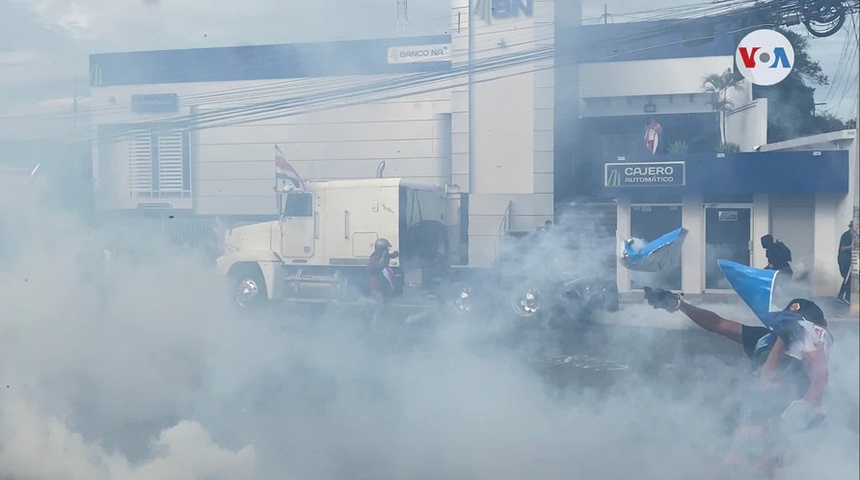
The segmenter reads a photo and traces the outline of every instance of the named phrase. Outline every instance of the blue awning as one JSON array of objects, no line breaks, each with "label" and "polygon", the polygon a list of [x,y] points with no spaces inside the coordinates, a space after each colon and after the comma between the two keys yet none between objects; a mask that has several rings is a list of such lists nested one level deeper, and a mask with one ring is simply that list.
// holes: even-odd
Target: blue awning
[{"label": "blue awning", "polygon": [[604,193],[613,196],[625,196],[643,194],[691,194],[818,193],[847,194],[849,190],[849,152],[840,150],[828,151],[752,152],[747,153],[680,155],[660,155],[606,162],[604,166]]}]

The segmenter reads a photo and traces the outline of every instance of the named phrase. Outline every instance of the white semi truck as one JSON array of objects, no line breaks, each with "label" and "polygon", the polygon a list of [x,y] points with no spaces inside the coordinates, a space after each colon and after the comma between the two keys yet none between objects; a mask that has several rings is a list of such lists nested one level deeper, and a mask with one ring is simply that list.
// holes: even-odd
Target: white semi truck
[{"label": "white semi truck", "polygon": [[[460,314],[478,307],[503,308],[520,317],[530,318],[552,310],[551,316],[584,317],[583,312],[618,308],[614,279],[584,278],[550,268],[555,262],[549,257],[543,268],[527,270],[521,256],[541,253],[513,253],[510,260],[498,259],[495,268],[474,268],[469,265],[469,196],[456,186],[445,186],[396,178],[308,181],[303,188],[279,192],[280,215],[277,220],[232,228],[225,233],[224,254],[217,259],[217,271],[228,279],[234,303],[242,308],[256,308],[272,301],[313,302],[319,304],[355,302],[367,294],[368,277],[366,265],[376,240],[384,237],[400,255],[392,260],[395,288],[400,305],[426,306],[437,302]],[[524,245],[532,251],[531,241]]]},{"label": "white semi truck", "polygon": [[218,273],[228,278],[235,303],[241,307],[258,307],[270,301],[327,302],[349,302],[358,300],[365,292],[367,276],[365,267],[377,239],[386,237],[400,256],[392,261],[398,293],[409,293],[402,299],[434,298],[455,308],[467,308],[459,302],[469,289],[462,283],[453,282],[459,277],[464,279],[468,269],[468,194],[460,192],[458,187],[411,181],[399,178],[371,178],[350,180],[308,181],[303,188],[279,192],[280,215],[277,220],[236,227],[227,231],[224,240],[224,254],[216,260]]}]

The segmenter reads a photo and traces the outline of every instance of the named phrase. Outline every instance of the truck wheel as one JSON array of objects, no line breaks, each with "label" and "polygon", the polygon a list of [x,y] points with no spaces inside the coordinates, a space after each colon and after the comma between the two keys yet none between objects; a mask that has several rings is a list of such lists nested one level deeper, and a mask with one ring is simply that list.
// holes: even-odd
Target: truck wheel
[{"label": "truck wheel", "polygon": [[509,296],[509,305],[512,312],[518,316],[525,318],[530,318],[536,316],[542,310],[543,304],[543,299],[539,289],[523,286],[514,289]]},{"label": "truck wheel", "polygon": [[245,310],[257,309],[265,305],[267,301],[267,291],[265,281],[261,272],[257,266],[252,267],[244,267],[239,269],[230,275],[231,283],[230,281],[231,294],[234,305]]},{"label": "truck wheel", "polygon": [[474,298],[475,292],[468,283],[461,281],[455,281],[445,290],[445,302],[448,309],[456,314],[467,314],[476,308],[476,299]]},{"label": "truck wheel", "polygon": [[334,275],[334,286],[335,294],[334,298],[338,301],[343,302],[356,302],[363,294],[359,279],[354,275],[345,274],[340,271],[336,271]]}]

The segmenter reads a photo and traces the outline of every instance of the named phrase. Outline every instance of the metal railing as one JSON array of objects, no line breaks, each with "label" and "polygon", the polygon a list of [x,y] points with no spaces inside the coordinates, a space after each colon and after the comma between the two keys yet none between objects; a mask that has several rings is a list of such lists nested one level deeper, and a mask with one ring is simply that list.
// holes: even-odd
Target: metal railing
[{"label": "metal railing", "polygon": [[513,201],[509,201],[503,214],[502,219],[497,232],[497,238],[500,240],[507,235],[511,231],[511,227],[513,222]]},{"label": "metal railing", "polygon": [[509,201],[503,214],[502,219],[498,228],[495,252],[495,256],[498,256],[501,245],[503,241],[511,231],[513,222],[513,201]]}]

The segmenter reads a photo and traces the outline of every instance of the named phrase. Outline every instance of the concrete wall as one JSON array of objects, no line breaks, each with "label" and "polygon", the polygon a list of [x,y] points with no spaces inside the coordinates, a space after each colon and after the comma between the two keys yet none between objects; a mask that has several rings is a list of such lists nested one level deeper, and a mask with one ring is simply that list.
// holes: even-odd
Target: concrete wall
[{"label": "concrete wall", "polygon": [[606,62],[581,64],[580,69],[580,98],[625,97],[697,94],[703,92],[703,80],[707,75],[720,73],[733,66],[733,57],[729,56],[712,57],[627,61],[623,62]]},{"label": "concrete wall", "polygon": [[809,275],[811,280],[814,264],[815,226],[815,197],[808,195],[772,195],[769,199],[769,210],[770,214],[769,223],[769,231],[774,237],[787,245],[792,250],[792,268],[797,278],[802,278]]},{"label": "concrete wall", "polygon": [[[853,215],[853,200],[857,194],[860,171],[855,143],[857,141],[854,129],[807,137],[763,146],[761,151],[820,150],[849,150],[849,191],[847,195],[834,195],[824,194],[816,195],[812,202],[814,209],[814,222],[812,227],[814,232],[811,270],[812,294],[816,296],[835,296],[839,289],[842,279],[839,274],[836,258],[841,234],[847,230],[847,226]],[[793,255],[796,249],[792,247]]]},{"label": "concrete wall", "polygon": [[[487,265],[492,261],[506,210],[510,204],[513,221],[510,230],[532,230],[553,216],[554,130],[554,85],[553,58],[475,73],[465,85],[455,87],[452,93],[452,179],[470,193],[470,263],[477,266]],[[554,0],[534,0],[533,16],[522,15],[512,18],[486,20],[473,10],[468,0],[455,0],[453,4],[452,59],[455,68],[472,63],[479,67],[491,60],[543,48],[548,50],[554,43]]]},{"label": "concrete wall", "polygon": [[741,151],[748,152],[767,143],[767,98],[761,98],[733,109],[726,114],[726,141],[739,145]]},{"label": "concrete wall", "polygon": [[641,96],[627,97],[595,97],[580,100],[580,109],[582,118],[597,117],[638,116],[645,115],[645,105],[652,105],[655,109],[652,115],[664,115],[713,112],[712,107],[707,103],[710,99],[709,95],[702,93],[694,94]]},{"label": "concrete wall", "polygon": [[[450,95],[441,83],[441,91],[409,95],[407,88],[397,93],[407,95],[396,100],[374,101],[373,97],[350,99],[345,107],[322,104],[323,110],[304,114],[300,108],[286,107],[275,113],[284,117],[255,121],[242,119],[236,124],[202,129],[193,135],[191,151],[192,163],[192,200],[194,213],[205,215],[253,215],[270,214],[276,212],[272,189],[274,182],[274,145],[278,144],[288,159],[303,177],[313,179],[354,178],[372,177],[380,161],[386,161],[386,175],[446,183],[450,181],[450,156],[448,114],[450,110]],[[93,120],[96,125],[152,121],[166,116],[134,113],[127,108],[132,94],[177,92],[181,103],[178,115],[210,115],[220,109],[248,105],[253,102],[285,100],[317,90],[349,83],[359,85],[391,80],[392,76],[368,76],[355,78],[322,78],[298,80],[265,81],[176,84],[94,88],[92,102],[98,114]],[[128,194],[128,147],[126,142],[103,145],[98,150],[95,169],[99,188],[99,207],[103,209],[134,209],[138,201]]]}]

